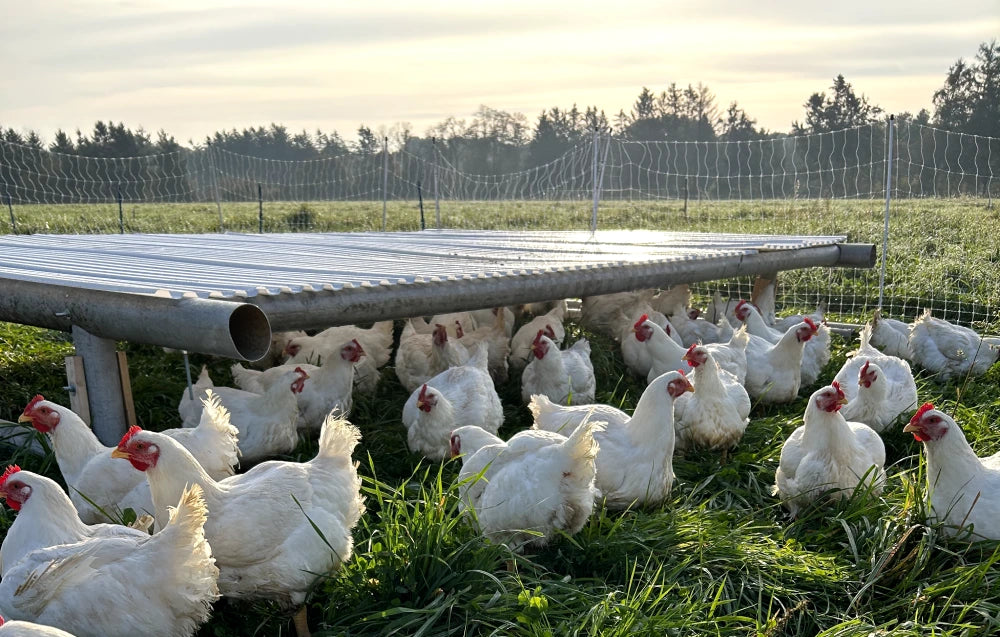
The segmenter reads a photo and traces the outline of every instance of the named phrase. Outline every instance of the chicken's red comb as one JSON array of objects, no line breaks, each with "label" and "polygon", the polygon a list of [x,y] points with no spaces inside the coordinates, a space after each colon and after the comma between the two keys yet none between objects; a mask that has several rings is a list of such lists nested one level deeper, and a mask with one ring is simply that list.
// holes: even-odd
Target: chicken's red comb
[{"label": "chicken's red comb", "polygon": [[805,316],[804,321],[810,328],[814,333],[818,331],[818,327],[814,321],[810,318]]},{"label": "chicken's red comb", "polygon": [[697,343],[690,345],[685,354],[685,356],[690,356],[694,350],[698,345]]},{"label": "chicken's red comb", "polygon": [[351,343],[352,342],[360,351],[363,351],[363,347],[361,345],[357,340],[358,339],[352,339]]},{"label": "chicken's red comb", "polygon": [[551,325],[547,324],[545,325],[544,331],[547,337],[553,340],[555,339],[555,334],[554,330]]},{"label": "chicken's red comb", "polygon": [[932,403],[928,402],[922,405],[916,412],[909,422],[912,424],[918,422],[923,415],[927,412],[936,408]]},{"label": "chicken's red comb", "polygon": [[426,383],[424,384],[423,384],[420,391],[418,395],[418,398],[422,399],[426,397],[428,387]]},{"label": "chicken's red comb", "polygon": [[864,365],[861,369],[859,375],[862,376],[866,375],[870,365],[870,360],[866,360],[865,364]]},{"label": "chicken's red comb", "polygon": [[4,484],[9,477],[15,473],[22,471],[18,465],[9,465],[6,469],[4,473],[0,477],[0,488]]},{"label": "chicken's red comb", "polygon": [[841,388],[840,383],[837,381],[833,381],[831,384],[837,392],[838,393],[838,397],[845,397],[845,394]]},{"label": "chicken's red comb", "polygon": [[636,322],[633,327],[637,329],[638,328],[649,318],[647,314],[642,314]]},{"label": "chicken's red comb", "polygon": [[138,425],[132,425],[126,433],[121,440],[119,444],[119,448],[124,448],[129,440],[137,434],[143,431]]},{"label": "chicken's red comb", "polygon": [[737,310],[748,303],[746,300],[741,299],[737,304],[735,308]]},{"label": "chicken's red comb", "polygon": [[23,415],[29,415],[31,411],[37,403],[46,400],[41,394],[36,394],[26,406],[23,411]]},{"label": "chicken's red comb", "polygon": [[308,378],[308,373],[300,367],[295,367],[294,372],[300,375],[303,379]]},{"label": "chicken's red comb", "polygon": [[533,343],[540,343],[542,338],[544,334],[544,330],[538,330],[538,331],[535,338],[533,339]]}]

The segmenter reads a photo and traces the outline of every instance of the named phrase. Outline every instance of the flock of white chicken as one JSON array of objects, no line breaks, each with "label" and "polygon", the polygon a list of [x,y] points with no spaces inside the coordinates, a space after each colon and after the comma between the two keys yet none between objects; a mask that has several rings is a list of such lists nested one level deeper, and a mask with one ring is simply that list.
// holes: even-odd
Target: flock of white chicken
[{"label": "flock of white chicken", "polygon": [[[0,493],[18,514],[0,549],[0,614],[10,620],[0,631],[2,635],[191,635],[207,620],[218,597],[273,599],[293,609],[297,633],[308,634],[304,603],[310,585],[352,556],[352,531],[365,510],[353,453],[361,433],[347,421],[354,392],[372,392],[394,350],[392,321],[366,328],[335,327],[316,334],[277,334],[266,369],[231,368],[237,388],[215,386],[206,370],[180,398],[178,410],[185,427],[157,433],[132,427],[116,447],[105,447],[73,411],[37,396],[19,418],[47,435],[69,492],[48,478],[10,465],[0,478]],[[815,384],[830,358],[830,333],[821,315],[775,318],[772,297],[757,305],[714,300],[706,312],[690,308],[690,290],[681,287],[583,298],[580,323],[618,339],[627,368],[648,383],[632,413],[594,402],[597,386],[586,338],[564,348],[566,303],[559,302],[513,331],[516,315],[508,308],[407,320],[395,353],[395,373],[410,395],[400,412],[410,450],[434,461],[461,456],[460,503],[484,536],[518,550],[581,530],[597,506],[617,509],[664,502],[671,493],[674,449],[709,448],[724,454],[739,443],[748,424],[751,404],[795,401],[801,387]],[[877,495],[885,480],[885,451],[879,433],[918,406],[910,361],[943,378],[984,373],[1000,356],[999,342],[925,314],[910,325],[876,316],[861,332],[861,344],[830,383],[812,394],[800,425],[783,444],[774,491],[792,516],[822,497],[844,498],[861,489]],[[952,417],[925,403],[903,429],[924,443],[932,489],[930,511],[940,520],[1000,540],[1000,456],[978,459]],[[534,424],[504,441],[497,434],[505,418],[496,386],[513,370],[520,375],[523,398]],[[317,457],[303,463],[264,459],[294,450],[301,434],[319,431]],[[142,614],[101,613],[124,599],[143,599]],[[106,523],[127,507],[144,514],[131,527]],[[237,474],[238,463],[259,463]]]}]

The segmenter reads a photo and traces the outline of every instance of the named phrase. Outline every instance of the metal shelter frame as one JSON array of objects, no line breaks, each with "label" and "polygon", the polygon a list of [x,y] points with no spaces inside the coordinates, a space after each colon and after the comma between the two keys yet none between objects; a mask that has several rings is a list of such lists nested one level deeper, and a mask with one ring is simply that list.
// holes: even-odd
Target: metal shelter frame
[{"label": "metal shelter frame", "polygon": [[189,235],[7,235],[0,237],[0,320],[71,332],[86,373],[88,400],[95,432],[106,445],[117,441],[126,426],[122,385],[112,364],[118,339],[246,360],[262,358],[270,344],[271,330],[311,329],[563,298],[595,295],[752,275],[773,278],[778,271],[810,267],[874,267],[875,245],[845,243],[845,236],[743,235],[646,231],[540,232],[431,230],[399,233],[221,234]]}]

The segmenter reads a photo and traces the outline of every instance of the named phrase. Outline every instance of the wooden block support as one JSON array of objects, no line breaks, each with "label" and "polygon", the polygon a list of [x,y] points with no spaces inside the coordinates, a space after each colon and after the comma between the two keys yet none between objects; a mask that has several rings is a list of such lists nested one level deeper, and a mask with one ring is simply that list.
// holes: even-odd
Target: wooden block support
[{"label": "wooden block support", "polygon": [[129,427],[137,425],[129,373],[126,353],[118,350],[117,355],[118,359],[119,375],[121,383],[122,393],[127,423]]},{"label": "wooden block support", "polygon": [[[67,386],[70,397],[70,407],[86,424],[91,425],[91,414],[83,356],[66,356],[65,361],[66,373],[68,382]],[[137,424],[126,353],[122,351],[116,352],[118,364],[118,371],[127,426],[131,427]]]},{"label": "wooden block support", "polygon": [[91,425],[90,407],[82,356],[66,356],[65,361],[66,373],[68,382],[67,387],[70,398],[70,407],[86,424]]},{"label": "wooden block support", "polygon": [[[777,272],[759,275],[755,281],[750,300],[758,307],[762,316],[766,319],[769,315],[774,318],[776,309],[775,304],[776,296]],[[769,286],[775,288],[768,293]]]}]

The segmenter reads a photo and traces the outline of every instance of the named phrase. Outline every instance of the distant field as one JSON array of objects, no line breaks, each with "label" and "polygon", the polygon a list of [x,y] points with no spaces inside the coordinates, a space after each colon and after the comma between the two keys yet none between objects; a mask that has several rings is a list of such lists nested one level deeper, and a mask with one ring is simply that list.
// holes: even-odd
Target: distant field
[{"label": "distant field", "polygon": [[[999,212],[984,199],[905,199],[892,202],[885,308],[888,314],[911,318],[928,306],[938,315],[995,332],[1000,326],[995,310],[1000,300],[1000,278],[995,275],[1000,256]],[[851,242],[874,242],[881,252],[884,210],[883,200],[819,200],[689,201],[662,201],[601,201],[598,212],[598,229],[620,228],[748,233],[845,234]],[[216,232],[220,229],[218,207],[213,203],[124,204],[120,220],[117,204],[13,206],[18,233],[80,233],[155,232],[189,233]],[[593,202],[582,201],[441,201],[440,208],[441,226],[454,228],[503,229],[590,229]],[[866,315],[878,302],[878,271],[814,269],[783,274],[781,302],[790,307],[807,307],[824,301],[836,316]],[[263,202],[263,232],[342,231],[379,231],[383,225],[382,203],[377,201],[325,202]],[[223,228],[228,231],[258,232],[260,220],[257,203],[222,203]],[[387,231],[417,230],[422,226],[418,201],[390,201],[385,213]],[[437,216],[433,200],[424,200],[424,221],[427,228],[437,227]],[[748,281],[727,283],[729,293],[747,294]],[[0,230],[10,232],[10,220],[3,217]]]}]

